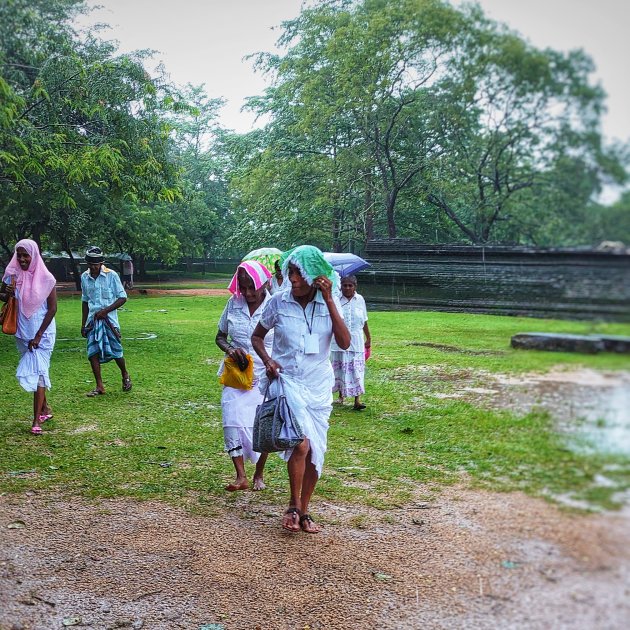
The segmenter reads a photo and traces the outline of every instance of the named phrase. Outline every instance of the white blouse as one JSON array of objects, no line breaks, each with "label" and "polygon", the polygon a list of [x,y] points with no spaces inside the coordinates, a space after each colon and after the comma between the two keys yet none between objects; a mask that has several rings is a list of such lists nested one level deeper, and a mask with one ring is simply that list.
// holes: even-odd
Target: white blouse
[{"label": "white blouse", "polygon": [[[340,300],[344,320],[351,334],[351,343],[349,347],[346,351],[351,352],[359,352],[363,353],[365,351],[363,327],[368,320],[367,310],[364,298],[360,294],[356,293],[350,300],[342,296]],[[337,345],[334,338],[331,345],[331,350],[335,352],[343,351]]]},{"label": "white blouse", "polygon": [[[291,290],[278,292],[267,302],[259,323],[267,330],[274,329],[273,358],[281,367],[284,374],[298,378],[308,389],[328,387],[332,372],[329,356],[331,340],[333,338],[332,321],[327,307],[320,292],[316,293],[315,298],[303,309],[293,296]],[[311,352],[306,338],[315,339],[315,344]],[[343,316],[338,299],[334,297],[338,312]]]},{"label": "white blouse", "polygon": [[278,292],[285,290],[290,287],[290,283],[287,279],[283,279],[282,284],[279,284],[278,280],[275,274],[273,274],[271,280],[270,288],[269,290],[272,295]]},{"label": "white blouse", "polygon": [[[218,323],[218,329],[228,336],[229,340],[234,347],[243,349],[246,353],[251,355],[254,361],[254,380],[258,381],[265,372],[264,365],[252,346],[251,337],[262,315],[265,306],[272,297],[265,291],[265,297],[262,303],[254,313],[250,316],[248,304],[244,297],[232,296],[228,301]],[[265,346],[270,356],[275,332],[270,331],[265,339]],[[221,374],[223,370],[223,362],[218,373]]]},{"label": "white blouse", "polygon": [[[21,303],[19,293],[19,289],[16,288],[15,295],[18,301],[18,312],[16,337],[28,341],[34,338],[38,331],[44,318],[48,312],[47,299],[44,300],[39,308],[30,318],[26,318],[20,307]],[[53,338],[53,344],[56,333],[56,325],[54,317],[42,336],[42,340],[49,337]]]}]

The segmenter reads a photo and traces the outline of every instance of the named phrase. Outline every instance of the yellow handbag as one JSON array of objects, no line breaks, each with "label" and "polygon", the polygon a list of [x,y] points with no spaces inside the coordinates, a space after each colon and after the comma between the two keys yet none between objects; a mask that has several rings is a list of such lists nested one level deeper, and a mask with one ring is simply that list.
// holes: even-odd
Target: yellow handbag
[{"label": "yellow handbag", "polygon": [[229,357],[225,357],[224,362],[224,368],[220,378],[220,384],[237,389],[250,390],[253,388],[253,360],[251,355],[247,354],[248,363],[245,369],[241,370],[236,361]]}]

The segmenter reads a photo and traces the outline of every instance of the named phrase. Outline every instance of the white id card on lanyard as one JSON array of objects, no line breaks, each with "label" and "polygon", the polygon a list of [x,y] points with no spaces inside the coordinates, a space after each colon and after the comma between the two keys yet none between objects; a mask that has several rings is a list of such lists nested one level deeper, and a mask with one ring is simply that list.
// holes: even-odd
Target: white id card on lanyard
[{"label": "white id card on lanyard", "polygon": [[304,353],[308,355],[311,354],[315,354],[319,353],[319,335],[312,333],[315,307],[315,301],[311,302],[312,305],[310,325],[306,315],[306,309],[304,309],[304,316],[308,331],[308,334],[304,334]]},{"label": "white id card on lanyard", "polygon": [[315,354],[319,353],[319,335],[313,333],[304,336],[304,350],[305,354]]}]

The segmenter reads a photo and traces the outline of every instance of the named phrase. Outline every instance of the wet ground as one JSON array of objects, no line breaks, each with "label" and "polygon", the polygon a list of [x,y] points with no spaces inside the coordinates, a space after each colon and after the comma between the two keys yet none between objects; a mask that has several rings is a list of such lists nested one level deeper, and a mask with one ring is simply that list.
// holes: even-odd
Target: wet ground
[{"label": "wet ground", "polygon": [[[47,630],[71,626],[104,630],[119,628],[244,630],[437,629],[625,630],[630,616],[630,522],[628,513],[581,515],[563,513],[554,505],[518,493],[504,494],[449,488],[427,502],[427,489],[419,485],[416,499],[390,510],[329,503],[317,496],[312,510],[324,528],[320,535],[290,534],[280,529],[280,512],[273,501],[266,505],[250,492],[241,493],[230,506],[217,497],[212,517],[196,515],[166,504],[125,499],[93,501],[31,493],[0,496],[0,627],[4,630]],[[284,490],[271,478],[267,497]]]},{"label": "wet ground", "polygon": [[433,366],[415,366],[419,377],[427,386],[427,395],[439,399],[462,399],[477,405],[498,409],[508,409],[521,416],[533,411],[547,412],[554,419],[557,430],[565,436],[568,447],[574,449],[630,456],[630,371],[598,371],[586,368],[570,369],[558,367],[546,373],[530,373],[515,375],[496,374],[478,370],[454,370]]},{"label": "wet ground", "polygon": [[546,410],[556,421],[556,426],[567,438],[568,445],[576,449],[626,455],[630,456],[630,372],[601,372],[584,368],[577,370],[554,370],[546,374],[528,374],[517,377],[496,376],[497,398],[493,403],[523,413],[538,409]]}]

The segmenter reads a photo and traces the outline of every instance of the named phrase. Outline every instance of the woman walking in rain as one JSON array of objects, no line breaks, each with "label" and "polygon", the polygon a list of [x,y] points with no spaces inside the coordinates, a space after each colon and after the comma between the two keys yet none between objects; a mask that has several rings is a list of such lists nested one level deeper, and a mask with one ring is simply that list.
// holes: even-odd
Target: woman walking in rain
[{"label": "woman walking in rain", "polygon": [[[290,486],[290,501],[282,519],[282,527],[292,532],[318,533],[321,529],[308,512],[311,497],[322,470],[327,444],[328,421],[332,410],[332,388],[334,380],[329,358],[331,340],[334,336],[339,347],[345,350],[350,344],[350,334],[342,318],[340,304],[334,294],[340,278],[316,247],[303,245],[286,252],[283,257],[282,273],[291,288],[274,294],[267,304],[252,337],[252,346],[265,364],[267,379],[280,379],[289,405],[305,435],[305,439],[297,446],[281,453],[287,464]],[[272,328],[274,332],[272,359],[265,344],[266,337]],[[277,383],[271,383],[270,389],[278,387]]]},{"label": "woman walking in rain", "polygon": [[[256,466],[253,478],[253,490],[264,490],[263,470],[267,459],[267,453],[259,454],[252,450],[252,433],[256,408],[264,400],[256,385],[265,372],[265,366],[258,356],[253,352],[251,336],[260,319],[265,305],[270,298],[267,288],[271,274],[264,265],[256,261],[251,260],[240,263],[228,288],[232,294],[221,316],[215,341],[218,347],[225,352],[227,357],[233,359],[241,370],[246,369],[251,356],[253,361],[253,377],[251,389],[241,389],[224,384],[221,401],[225,449],[231,457],[236,473],[236,479],[224,488],[229,491],[246,490],[249,486],[245,468],[245,460],[251,460]],[[271,352],[273,333],[266,341],[266,352]],[[219,373],[223,372],[225,364],[222,363]]]},{"label": "woman walking in rain", "polygon": [[351,275],[341,279],[342,298],[340,299],[344,320],[351,333],[351,345],[345,350],[341,350],[333,340],[331,348],[331,361],[335,377],[333,392],[339,392],[339,402],[343,403],[345,397],[354,397],[354,410],[363,410],[367,406],[360,401],[361,394],[365,393],[364,380],[366,360],[371,352],[371,336],[368,325],[368,317],[364,298],[356,292],[357,284],[357,276]]},{"label": "woman walking in rain", "polygon": [[57,301],[54,276],[47,269],[39,251],[37,243],[29,239],[22,239],[15,245],[13,257],[5,269],[2,285],[0,287],[0,300],[6,302],[10,296],[15,296],[18,304],[17,331],[15,335],[16,345],[20,355],[16,376],[20,384],[25,391],[33,393],[33,418],[31,433],[35,435],[42,434],[41,424],[54,417],[46,396],[46,390],[51,388],[49,369],[56,336],[55,316],[57,308]]}]

